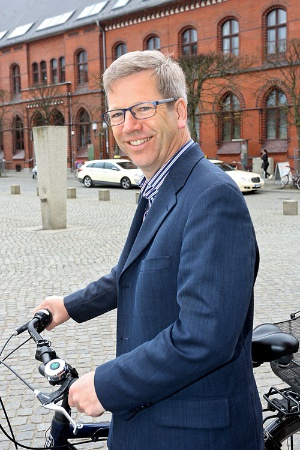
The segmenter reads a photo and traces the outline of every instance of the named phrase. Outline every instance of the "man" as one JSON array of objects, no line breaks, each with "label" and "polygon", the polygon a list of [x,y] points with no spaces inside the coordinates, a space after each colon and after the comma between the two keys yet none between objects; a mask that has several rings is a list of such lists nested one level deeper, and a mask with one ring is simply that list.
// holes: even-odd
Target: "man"
[{"label": "man", "polygon": [[71,318],[80,323],[118,307],[117,357],[81,377],[70,388],[69,404],[88,415],[99,416],[106,410],[113,412],[113,422],[108,444],[110,450],[184,450],[262,450],[262,413],[251,364],[251,343],[253,308],[253,287],[258,265],[258,252],[252,224],[244,199],[235,183],[223,172],[207,160],[198,146],[191,140],[187,124],[187,106],[184,74],[176,62],[157,51],[126,53],[111,64],[103,78],[109,107],[104,117],[121,149],[144,173],[139,204],[120,259],[109,275],[66,297],[49,297],[39,307],[48,307],[54,313],[51,328]]}]

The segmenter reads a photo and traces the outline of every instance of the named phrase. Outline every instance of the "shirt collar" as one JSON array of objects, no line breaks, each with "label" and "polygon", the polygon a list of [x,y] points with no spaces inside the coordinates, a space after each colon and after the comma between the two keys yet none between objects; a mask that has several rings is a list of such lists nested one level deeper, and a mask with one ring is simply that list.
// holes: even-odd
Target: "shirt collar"
[{"label": "shirt collar", "polygon": [[164,181],[170,170],[172,166],[178,159],[194,142],[193,140],[190,140],[180,148],[170,160],[165,163],[148,181],[144,175],[139,183],[141,190],[141,195],[149,200],[153,200]]}]

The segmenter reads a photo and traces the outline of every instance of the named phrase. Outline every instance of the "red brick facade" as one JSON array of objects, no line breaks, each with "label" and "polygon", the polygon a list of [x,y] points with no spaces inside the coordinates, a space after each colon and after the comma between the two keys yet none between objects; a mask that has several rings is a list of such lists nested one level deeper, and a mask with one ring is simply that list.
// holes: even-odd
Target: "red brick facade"
[{"label": "red brick facade", "polygon": [[[101,114],[105,107],[100,82],[100,76],[103,70],[117,55],[118,44],[125,44],[128,51],[147,49],[149,38],[160,37],[160,50],[174,54],[175,59],[182,54],[184,31],[192,29],[196,31],[197,40],[196,45],[198,54],[210,51],[222,51],[223,26],[229,19],[238,23],[238,55],[256,55],[256,60],[251,73],[240,76],[238,87],[231,92],[228,87],[220,87],[209,114],[201,114],[201,104],[199,108],[199,142],[207,156],[231,161],[239,159],[242,143],[247,147],[247,164],[252,165],[252,158],[259,157],[262,148],[266,147],[276,162],[292,160],[298,145],[296,127],[288,120],[278,128],[281,136],[272,135],[268,128],[273,119],[268,119],[267,104],[275,91],[291,105],[291,97],[279,71],[266,66],[264,54],[268,39],[267,20],[271,11],[280,10],[286,14],[285,32],[287,40],[300,37],[299,27],[300,19],[300,3],[296,0],[267,0],[263,2],[254,2],[250,0],[204,0],[200,1],[180,1],[152,8],[145,9],[129,16],[120,16],[107,22],[93,21],[88,25],[54,35],[0,49],[0,88],[5,94],[5,102],[2,108],[2,145],[0,156],[5,158],[7,171],[32,167],[34,159],[34,145],[32,141],[32,127],[37,124],[38,101],[32,98],[33,73],[33,63],[37,63],[40,71],[42,61],[46,62],[47,80],[51,80],[51,59],[65,58],[65,81],[58,84],[59,93],[57,103],[52,106],[63,115],[63,122],[69,129],[68,165],[73,168],[77,159],[112,157],[117,151],[111,133],[102,127]],[[240,118],[238,140],[225,138],[217,104],[231,94],[238,100]],[[77,58],[82,51],[87,57],[86,65],[81,67],[88,72],[88,81],[79,83],[80,76]],[[14,94],[14,66],[20,67],[21,91]],[[93,130],[92,122],[97,124],[97,130]],[[274,109],[274,122],[277,113]]]}]

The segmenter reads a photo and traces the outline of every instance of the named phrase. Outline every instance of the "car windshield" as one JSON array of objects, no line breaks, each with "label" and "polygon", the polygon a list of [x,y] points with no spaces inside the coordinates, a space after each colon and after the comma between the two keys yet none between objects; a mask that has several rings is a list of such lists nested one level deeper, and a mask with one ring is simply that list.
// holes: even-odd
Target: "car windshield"
[{"label": "car windshield", "polygon": [[223,163],[219,162],[221,163],[216,163],[216,165],[224,171],[227,172],[225,171],[229,171],[236,170],[233,167],[226,163],[222,162]]},{"label": "car windshield", "polygon": [[133,162],[129,161],[126,161],[122,162],[117,162],[116,164],[120,166],[121,168],[126,169],[137,169],[137,167]]}]

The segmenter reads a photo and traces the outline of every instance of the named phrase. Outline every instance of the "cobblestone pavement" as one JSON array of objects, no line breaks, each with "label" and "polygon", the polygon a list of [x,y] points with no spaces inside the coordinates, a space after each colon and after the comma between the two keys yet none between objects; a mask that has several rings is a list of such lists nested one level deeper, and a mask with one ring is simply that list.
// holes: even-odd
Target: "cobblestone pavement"
[{"label": "cobblestone pavement", "polygon": [[[68,175],[68,187],[76,187],[77,198],[67,200],[67,230],[47,231],[41,229],[40,199],[37,195],[37,182],[27,173],[10,173],[5,177],[0,177],[0,265],[1,269],[0,294],[0,332],[3,342],[12,330],[30,318],[32,309],[47,295],[69,293],[108,272],[116,262],[121,251],[136,207],[136,189],[127,191],[116,188],[110,188],[110,202],[99,202],[98,197],[98,188],[86,189],[72,175]],[[273,181],[268,181],[263,191],[245,196],[255,227],[261,255],[261,264],[256,286],[255,324],[289,319],[289,313],[300,310],[300,273],[299,268],[300,216],[283,216],[283,199],[300,199],[300,190],[278,190]],[[105,316],[84,324],[78,325],[71,321],[46,334],[52,341],[58,355],[76,367],[81,374],[114,357],[116,324],[114,311]],[[7,408],[16,437],[25,445],[41,446],[52,414],[41,408],[31,392],[5,368],[0,367],[0,394]],[[38,364],[33,358],[33,345],[11,358],[11,364],[28,381],[36,387],[48,387],[37,371]],[[266,392],[271,385],[283,386],[267,365],[254,370],[260,393]],[[15,448],[0,434],[0,450]],[[11,185],[20,184],[21,195],[11,195]],[[99,444],[88,448],[101,448]],[[4,423],[1,411],[0,423]]]}]

